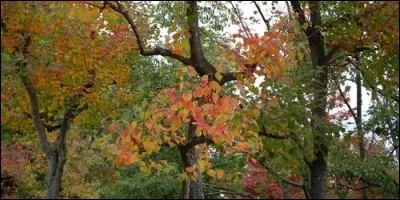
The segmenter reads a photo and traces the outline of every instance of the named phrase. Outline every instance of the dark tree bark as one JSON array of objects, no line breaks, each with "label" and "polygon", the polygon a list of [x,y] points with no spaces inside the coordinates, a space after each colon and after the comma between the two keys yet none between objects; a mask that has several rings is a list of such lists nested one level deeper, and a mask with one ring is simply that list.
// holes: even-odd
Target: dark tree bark
[{"label": "dark tree bark", "polygon": [[[49,199],[57,199],[59,195],[61,188],[61,181],[64,167],[66,160],[65,154],[62,153],[61,152],[53,151],[53,156],[51,156],[48,160],[48,168],[49,168],[48,172],[49,176],[48,184],[48,189],[46,194],[46,198]],[[60,156],[59,153],[60,153],[62,154]]]},{"label": "dark tree bark", "polygon": [[[364,135],[362,125],[362,102],[361,83],[361,73],[358,69],[356,72],[357,97],[357,115],[355,121],[356,121],[357,131],[359,139],[359,148],[361,161],[364,162],[365,160],[366,154],[364,140]],[[364,182],[363,185],[362,194],[362,198],[364,199],[368,199],[368,184]],[[357,61],[356,65],[360,64],[359,63],[359,58],[360,57],[356,56]]]},{"label": "dark tree bark", "polygon": [[[40,146],[44,152],[48,162],[48,183],[46,197],[48,199],[58,199],[61,188],[62,175],[66,159],[66,154],[67,150],[66,143],[66,135],[70,127],[70,123],[79,113],[88,108],[87,104],[82,107],[78,108],[80,99],[83,94],[78,93],[72,97],[72,100],[64,116],[62,124],[51,126],[48,125],[43,122],[39,113],[39,104],[36,90],[27,74],[28,57],[28,53],[27,49],[30,44],[31,40],[29,36],[25,36],[23,45],[20,51],[25,58],[16,62],[16,66],[22,71],[20,78],[28,94],[31,106],[31,114],[29,115],[32,119],[36,128]],[[45,128],[52,131],[56,129],[60,129],[60,131],[56,142],[52,143],[48,141]],[[89,84],[85,86],[87,88],[93,86]]]},{"label": "dark tree bark", "polygon": [[[309,2],[310,13],[310,18],[311,22],[304,31],[308,39],[309,47],[311,52],[311,56],[314,76],[313,87],[314,98],[311,103],[312,107],[311,109],[312,113],[311,125],[313,137],[314,160],[307,166],[309,166],[311,178],[310,195],[312,199],[321,199],[325,198],[326,186],[326,178],[327,164],[325,158],[328,153],[328,149],[326,141],[326,134],[325,129],[321,122],[326,116],[328,76],[328,69],[325,63],[325,59],[324,38],[318,28],[322,23],[320,11],[320,2]],[[293,10],[297,13],[297,19],[302,26],[306,22],[306,18],[303,10],[300,5],[300,3],[296,1],[291,2]]]},{"label": "dark tree bark", "polygon": [[[184,170],[188,167],[195,167],[196,171],[193,173],[197,173],[198,178],[194,180],[190,179],[189,181],[184,181],[182,187],[182,198],[185,199],[204,199],[203,183],[201,181],[200,176],[201,178],[201,173],[198,167],[197,161],[198,161],[199,156],[199,152],[195,149],[195,145],[180,146],[180,152],[181,158],[183,165]],[[196,126],[191,124],[190,126],[189,124],[188,137],[190,138],[194,138],[196,137],[195,130],[196,130]]]}]

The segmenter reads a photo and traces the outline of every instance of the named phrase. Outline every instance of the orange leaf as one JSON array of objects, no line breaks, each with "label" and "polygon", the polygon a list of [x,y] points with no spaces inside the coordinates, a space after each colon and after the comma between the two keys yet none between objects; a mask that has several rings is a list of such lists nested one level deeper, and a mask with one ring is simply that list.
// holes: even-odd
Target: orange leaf
[{"label": "orange leaf", "polygon": [[192,93],[190,92],[186,92],[182,94],[182,97],[184,101],[190,101],[192,98]]},{"label": "orange leaf", "polygon": [[246,152],[248,152],[248,144],[244,142],[238,142],[235,146],[234,148],[239,151]]},{"label": "orange leaf", "polygon": [[116,157],[115,163],[118,165],[129,165],[139,161],[140,160],[138,155],[137,154],[133,155],[131,152],[125,151],[121,151],[121,152],[117,158]]},{"label": "orange leaf", "polygon": [[218,94],[214,93],[212,93],[212,99],[215,104],[219,98]]},{"label": "orange leaf", "polygon": [[201,87],[205,87],[207,85],[208,81],[208,75],[203,75],[199,84]]},{"label": "orange leaf", "polygon": [[184,101],[182,104],[183,108],[187,110],[190,110],[192,105],[192,101]]},{"label": "orange leaf", "polygon": [[109,132],[114,133],[116,130],[116,123],[112,123],[110,124],[109,124],[107,128]]},{"label": "orange leaf", "polygon": [[179,55],[183,53],[184,52],[180,49],[172,49],[171,53],[174,54],[175,54]]}]

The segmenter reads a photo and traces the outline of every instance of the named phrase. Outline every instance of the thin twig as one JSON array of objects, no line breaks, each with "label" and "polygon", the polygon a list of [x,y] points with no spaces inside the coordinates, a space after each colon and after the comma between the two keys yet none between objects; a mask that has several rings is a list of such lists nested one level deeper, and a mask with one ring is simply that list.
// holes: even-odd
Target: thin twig
[{"label": "thin twig", "polygon": [[263,14],[260,8],[256,2],[257,1],[252,1],[256,7],[262,18],[267,27],[268,32],[270,29],[270,24],[269,20],[266,19]]}]

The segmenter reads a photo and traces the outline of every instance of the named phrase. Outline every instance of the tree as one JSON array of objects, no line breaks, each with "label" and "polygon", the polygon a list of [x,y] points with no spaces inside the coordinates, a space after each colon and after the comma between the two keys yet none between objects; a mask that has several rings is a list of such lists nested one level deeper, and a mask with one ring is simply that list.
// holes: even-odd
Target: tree
[{"label": "tree", "polygon": [[[2,107],[8,111],[4,114],[8,120],[13,120],[15,110],[12,103],[16,98],[18,107],[24,113],[25,119],[33,120],[41,149],[45,153],[48,163],[48,181],[47,198],[58,198],[61,187],[61,181],[65,163],[67,158],[67,147],[66,138],[71,126],[71,122],[82,112],[91,107],[95,108],[101,102],[99,97],[103,85],[115,84],[123,87],[127,80],[123,74],[126,70],[121,63],[112,61],[116,54],[104,54],[103,50],[113,43],[113,40],[102,40],[110,35],[98,35],[90,30],[97,25],[90,24],[88,20],[96,21],[97,12],[88,10],[87,15],[83,16],[76,15],[77,5],[73,4],[59,4],[43,2],[18,3],[2,2],[2,13],[7,13],[2,19],[2,57],[8,58],[2,64],[2,73],[3,77],[2,84],[6,89],[2,90]],[[29,96],[25,96],[21,93],[16,93],[11,89],[21,83]],[[116,40],[123,41],[124,37],[120,35]],[[32,126],[28,125],[26,131],[32,130]],[[112,68],[118,70],[110,74]],[[86,29],[78,29],[77,26],[82,26]],[[28,110],[29,103],[32,109]],[[106,65],[105,61],[109,61]]]}]

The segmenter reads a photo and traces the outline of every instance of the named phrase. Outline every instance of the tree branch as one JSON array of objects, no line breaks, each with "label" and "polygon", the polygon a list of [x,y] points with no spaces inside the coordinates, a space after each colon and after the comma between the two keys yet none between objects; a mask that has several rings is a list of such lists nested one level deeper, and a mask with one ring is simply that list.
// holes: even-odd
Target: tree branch
[{"label": "tree branch", "polygon": [[248,31],[248,27],[246,26],[245,25],[239,13],[236,8],[231,1],[229,1],[232,7],[235,14],[238,18],[242,26],[244,31],[245,31],[247,37],[249,38],[251,35]]},{"label": "tree branch", "polygon": [[262,162],[259,163],[264,167],[264,168],[268,170],[268,172],[280,179],[281,181],[287,184],[291,185],[295,187],[302,188],[304,187],[304,184],[302,184],[295,182],[289,180],[282,177],[275,172],[269,167]]},{"label": "tree branch", "polygon": [[266,19],[263,14],[260,8],[256,2],[257,1],[252,1],[254,5],[255,5],[263,20],[267,27],[268,32],[270,29],[270,25],[269,20]]},{"label": "tree branch", "polygon": [[236,75],[242,72],[230,72],[228,73],[221,73],[221,74],[223,77],[220,82],[221,85],[225,85],[224,84],[229,82],[232,81],[237,80]]},{"label": "tree branch", "polygon": [[287,7],[287,11],[289,16],[289,20],[292,20],[292,18],[290,14],[290,6],[288,1],[285,1],[286,7]]},{"label": "tree branch", "polygon": [[337,185],[342,186],[348,189],[350,189],[354,191],[358,191],[363,189],[371,187],[368,185],[360,188],[356,188],[346,185],[345,185],[341,183],[337,183]]},{"label": "tree branch", "polygon": [[150,51],[146,51],[140,34],[139,33],[135,24],[132,18],[127,11],[120,2],[116,1],[117,6],[113,4],[113,3],[109,1],[105,1],[105,4],[108,5],[114,10],[119,13],[123,15],[126,20],[127,20],[131,27],[134,32],[139,48],[140,54],[143,56],[150,56],[157,55],[170,57],[175,59],[186,65],[191,65],[193,64],[191,60],[190,59],[180,55],[172,53],[169,49],[164,48],[160,47],[156,47],[155,49]]},{"label": "tree branch", "polygon": [[59,129],[63,126],[61,124],[51,125],[43,123],[43,124],[45,127],[47,131],[47,132],[51,132],[57,129]]},{"label": "tree branch", "polygon": [[[25,74],[20,74],[20,79],[21,79],[26,90],[28,94],[31,106],[32,118],[38,134],[39,142],[41,149],[45,152],[46,156],[51,156],[52,152],[52,149],[47,139],[47,136],[45,131],[44,126],[41,120],[39,112],[39,107],[37,95],[36,91],[31,81],[27,75]],[[24,58],[25,59],[26,59],[27,55],[27,49],[30,44],[31,40],[30,36],[24,36],[24,42],[23,46],[22,51]],[[26,60],[19,61],[17,62],[17,66],[22,69],[26,70],[28,64]]]},{"label": "tree branch", "polygon": [[340,85],[338,88],[341,96],[344,98],[344,101],[346,105],[351,113],[355,121],[356,123],[357,121],[357,116],[356,114],[351,107],[348,101],[347,101],[345,96],[343,92],[340,87]]},{"label": "tree branch", "polygon": [[387,95],[383,94],[381,90],[378,89],[366,79],[365,78],[365,74],[364,70],[363,70],[359,67],[356,65],[355,65],[352,63],[356,68],[356,69],[360,71],[362,76],[363,76],[364,80],[367,84],[366,84],[372,91],[377,93],[384,97],[391,99],[397,102],[398,103],[400,103],[400,99],[399,96],[393,95]]},{"label": "tree branch", "polygon": [[301,7],[299,1],[290,1],[293,11],[296,13],[296,18],[299,23],[301,26],[305,23],[307,22],[305,16],[304,10]]},{"label": "tree branch", "polygon": [[201,135],[203,136],[196,136],[188,140],[184,143],[179,145],[180,148],[189,149],[199,144],[203,144],[204,143],[208,144],[212,144],[215,142],[212,139],[212,138]]},{"label": "tree branch", "polygon": [[264,125],[262,125],[262,131],[258,132],[258,135],[267,137],[275,139],[289,139],[290,137],[290,135],[280,136],[282,135],[272,134],[267,132]]}]

